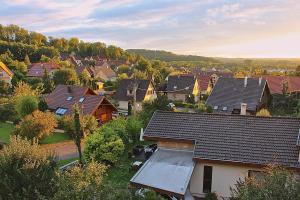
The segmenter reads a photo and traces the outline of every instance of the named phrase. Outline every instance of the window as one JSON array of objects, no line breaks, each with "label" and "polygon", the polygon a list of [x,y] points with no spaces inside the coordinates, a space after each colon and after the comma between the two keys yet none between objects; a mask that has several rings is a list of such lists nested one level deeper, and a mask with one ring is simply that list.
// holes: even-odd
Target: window
[{"label": "window", "polygon": [[223,111],[227,111],[227,107],[225,107],[227,106],[223,107]]},{"label": "window", "polygon": [[69,96],[69,98],[68,96],[66,100],[68,101],[72,100],[73,97]]},{"label": "window", "polygon": [[66,113],[67,109],[63,108],[58,108],[55,113],[59,115],[64,115]]},{"label": "window", "polygon": [[85,98],[83,97],[82,96],[79,100],[80,104],[81,103],[83,102]]},{"label": "window", "polygon": [[133,94],[133,90],[127,90],[127,95],[132,95]]},{"label": "window", "polygon": [[214,110],[217,110],[218,108],[218,106],[214,106]]},{"label": "window", "polygon": [[211,192],[212,180],[212,166],[204,166],[203,182],[203,193],[209,193]]}]

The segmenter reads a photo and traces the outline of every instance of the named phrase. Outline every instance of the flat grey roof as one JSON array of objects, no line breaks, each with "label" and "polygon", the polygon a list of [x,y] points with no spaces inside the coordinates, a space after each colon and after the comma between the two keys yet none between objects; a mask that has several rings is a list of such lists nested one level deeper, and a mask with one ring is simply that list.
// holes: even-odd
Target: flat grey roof
[{"label": "flat grey roof", "polygon": [[147,186],[152,188],[161,190],[180,195],[184,195],[188,186],[194,167],[193,156],[193,152],[191,151],[165,149],[159,148],[150,158],[133,177],[131,180],[132,183],[143,186]]}]

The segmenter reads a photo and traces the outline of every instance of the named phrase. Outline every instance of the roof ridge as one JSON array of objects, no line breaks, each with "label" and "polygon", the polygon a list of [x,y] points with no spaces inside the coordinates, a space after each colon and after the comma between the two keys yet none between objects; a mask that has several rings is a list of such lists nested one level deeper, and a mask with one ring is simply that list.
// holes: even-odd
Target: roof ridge
[{"label": "roof ridge", "polygon": [[300,122],[300,118],[296,117],[288,116],[263,116],[247,115],[231,114],[223,113],[225,114],[219,113],[194,113],[184,112],[178,111],[180,112],[169,111],[157,110],[153,113],[171,113],[182,114],[199,115],[203,115],[220,116],[226,116],[237,117],[254,118],[272,119],[292,119],[299,120]]}]

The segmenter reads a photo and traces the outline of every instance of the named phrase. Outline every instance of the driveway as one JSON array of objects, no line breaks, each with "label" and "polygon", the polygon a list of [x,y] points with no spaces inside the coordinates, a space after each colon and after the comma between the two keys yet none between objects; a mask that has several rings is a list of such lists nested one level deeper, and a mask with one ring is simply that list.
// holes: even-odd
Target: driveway
[{"label": "driveway", "polygon": [[[42,147],[52,151],[58,156],[58,160],[63,160],[78,157],[78,153],[77,148],[74,142],[72,141],[67,141],[65,142],[56,143],[52,144],[48,144],[42,145]],[[81,148],[83,152],[84,146],[84,141],[81,141]]]}]

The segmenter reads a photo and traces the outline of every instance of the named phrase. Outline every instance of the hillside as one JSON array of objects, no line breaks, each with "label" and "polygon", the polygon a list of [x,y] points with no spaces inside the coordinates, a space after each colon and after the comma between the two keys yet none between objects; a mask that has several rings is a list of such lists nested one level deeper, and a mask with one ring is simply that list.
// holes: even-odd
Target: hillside
[{"label": "hillside", "polygon": [[181,55],[175,54],[171,52],[160,50],[156,50],[138,49],[127,49],[126,51],[137,54],[149,59],[155,59],[164,61],[168,62],[175,61],[199,61],[212,62],[216,62],[216,60],[212,58],[208,57],[199,56],[191,55]]}]

